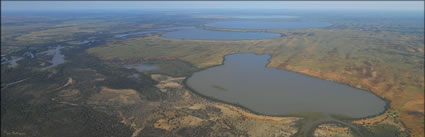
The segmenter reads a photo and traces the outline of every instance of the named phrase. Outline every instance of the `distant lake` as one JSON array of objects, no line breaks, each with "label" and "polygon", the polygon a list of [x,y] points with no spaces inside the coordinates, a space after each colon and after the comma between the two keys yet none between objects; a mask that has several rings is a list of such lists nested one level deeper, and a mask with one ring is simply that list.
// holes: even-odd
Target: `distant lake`
[{"label": "distant lake", "polygon": [[297,21],[277,21],[257,20],[230,20],[228,21],[220,21],[212,23],[205,24],[205,26],[210,27],[216,28],[237,29],[299,29],[314,28],[318,28],[330,26],[332,25],[330,23],[314,21],[299,20]]},{"label": "distant lake", "polygon": [[200,94],[223,101],[240,105],[259,113],[271,115],[282,115],[300,112],[319,112],[327,114],[339,114],[348,116],[354,118],[360,118],[381,113],[385,110],[386,102],[380,98],[369,92],[344,85],[292,72],[266,67],[268,63],[269,55],[244,54],[233,54],[225,56],[225,60],[223,65],[210,68],[194,73],[187,81],[188,86]]},{"label": "distant lake", "polygon": [[179,39],[192,40],[251,40],[268,39],[280,37],[280,34],[275,33],[257,32],[242,32],[222,31],[217,31],[207,30],[195,28],[190,28],[186,29],[182,29],[165,33],[161,35],[162,37]]}]

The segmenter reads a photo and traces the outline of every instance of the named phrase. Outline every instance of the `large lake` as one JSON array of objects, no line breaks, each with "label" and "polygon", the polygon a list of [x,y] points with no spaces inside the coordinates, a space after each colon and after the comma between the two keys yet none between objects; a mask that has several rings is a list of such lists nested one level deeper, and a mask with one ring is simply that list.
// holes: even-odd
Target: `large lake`
[{"label": "large lake", "polygon": [[180,29],[175,31],[167,32],[160,36],[162,36],[162,37],[179,39],[192,40],[252,40],[267,39],[279,37],[282,35],[275,33],[255,32],[242,32],[222,31],[217,31],[207,30],[196,28],[192,28]]},{"label": "large lake", "polygon": [[256,112],[269,115],[281,115],[306,112],[319,112],[327,114],[336,114],[345,115],[354,118],[359,118],[379,114],[385,110],[386,102],[380,98],[369,92],[344,85],[292,72],[266,67],[268,63],[269,55],[244,54],[233,54],[225,56],[224,64],[216,67],[209,68],[193,74],[187,81],[187,85],[200,94],[230,103],[238,104]]},{"label": "large lake", "polygon": [[314,28],[318,28],[330,26],[332,25],[330,23],[314,21],[301,20],[293,21],[277,21],[257,20],[230,20],[228,21],[220,21],[212,23],[205,24],[205,26],[210,27],[216,28],[237,29],[299,29]]}]

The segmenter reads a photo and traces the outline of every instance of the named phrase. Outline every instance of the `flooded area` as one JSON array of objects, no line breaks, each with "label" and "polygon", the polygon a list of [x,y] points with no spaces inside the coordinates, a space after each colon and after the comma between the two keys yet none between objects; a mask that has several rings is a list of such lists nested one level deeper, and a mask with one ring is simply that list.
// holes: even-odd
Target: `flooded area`
[{"label": "flooded area", "polygon": [[360,118],[375,115],[384,111],[386,106],[386,102],[372,93],[345,85],[292,72],[266,67],[269,62],[270,55],[242,54],[232,54],[225,56],[224,65],[209,68],[195,73],[188,79],[186,84],[195,91],[205,96],[234,104],[240,105],[258,113],[270,115],[284,115],[308,112],[343,115],[355,118]]}]

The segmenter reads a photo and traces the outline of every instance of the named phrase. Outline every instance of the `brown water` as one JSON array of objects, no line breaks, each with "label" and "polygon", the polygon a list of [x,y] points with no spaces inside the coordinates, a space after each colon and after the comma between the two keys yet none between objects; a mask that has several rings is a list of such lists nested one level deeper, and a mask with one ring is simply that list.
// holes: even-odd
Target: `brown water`
[{"label": "brown water", "polygon": [[193,74],[187,81],[187,85],[200,94],[223,101],[240,105],[259,113],[270,115],[282,115],[303,112],[318,112],[328,114],[336,114],[345,115],[354,118],[359,118],[379,114],[385,110],[386,102],[380,98],[369,92],[332,82],[292,72],[266,67],[268,63],[269,55],[244,54],[233,54],[225,57],[224,65],[209,68]]}]

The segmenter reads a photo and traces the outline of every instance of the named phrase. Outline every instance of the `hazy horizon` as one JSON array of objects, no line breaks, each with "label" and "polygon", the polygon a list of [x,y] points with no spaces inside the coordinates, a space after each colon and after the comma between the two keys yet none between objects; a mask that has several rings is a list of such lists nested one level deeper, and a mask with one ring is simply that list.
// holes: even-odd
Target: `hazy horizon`
[{"label": "hazy horizon", "polygon": [[232,1],[228,2],[224,1],[126,1],[122,2],[112,1],[42,1],[2,1],[1,4],[2,11],[39,11],[62,10],[100,10],[104,9],[113,10],[126,10],[149,9],[306,9],[329,10],[404,10],[411,11],[424,10],[424,1],[323,1],[319,2],[315,1],[268,1],[264,2],[254,1],[246,1],[242,2],[238,1]]}]

